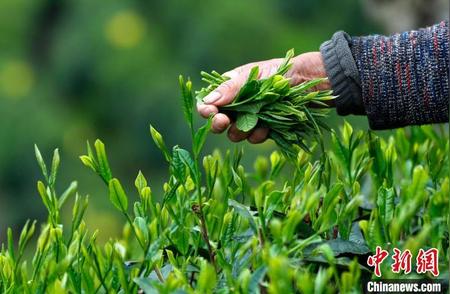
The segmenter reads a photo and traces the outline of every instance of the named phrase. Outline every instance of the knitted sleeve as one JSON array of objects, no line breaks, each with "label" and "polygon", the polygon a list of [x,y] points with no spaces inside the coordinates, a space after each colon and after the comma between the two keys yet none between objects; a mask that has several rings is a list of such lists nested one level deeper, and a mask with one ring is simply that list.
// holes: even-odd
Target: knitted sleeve
[{"label": "knitted sleeve", "polygon": [[[378,35],[362,37],[350,37],[342,32],[323,45],[321,49],[332,86],[344,94],[337,103],[337,110],[339,114],[359,113],[365,112],[368,117],[371,129],[381,129],[394,128],[409,125],[449,122],[449,66],[448,45],[449,39],[448,20],[428,28],[396,34],[388,37]],[[337,50],[336,44],[345,38],[349,47]],[[352,62],[342,62],[346,51],[352,55]],[[338,88],[354,89],[346,94]],[[336,72],[336,66],[341,68],[341,73]]]}]

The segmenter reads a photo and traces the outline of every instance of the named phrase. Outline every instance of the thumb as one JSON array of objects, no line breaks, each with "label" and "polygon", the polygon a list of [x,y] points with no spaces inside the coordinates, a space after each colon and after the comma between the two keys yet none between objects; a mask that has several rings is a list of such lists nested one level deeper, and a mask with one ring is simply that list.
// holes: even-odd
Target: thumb
[{"label": "thumb", "polygon": [[231,78],[220,85],[212,92],[206,96],[203,100],[205,104],[211,104],[217,106],[222,106],[228,104],[232,102],[242,86],[243,86],[247,78],[245,74],[241,72],[235,70],[226,73],[225,75]]}]

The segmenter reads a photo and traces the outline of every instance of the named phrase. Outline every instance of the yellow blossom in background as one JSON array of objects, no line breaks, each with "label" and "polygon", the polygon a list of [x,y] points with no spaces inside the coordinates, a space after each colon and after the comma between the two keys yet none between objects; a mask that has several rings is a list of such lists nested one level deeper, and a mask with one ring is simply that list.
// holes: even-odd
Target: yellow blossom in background
[{"label": "yellow blossom in background", "polygon": [[115,47],[124,48],[131,48],[136,46],[142,41],[145,31],[145,23],[143,19],[135,12],[131,10],[123,10],[118,12],[110,18],[106,25],[105,31],[107,40]]},{"label": "yellow blossom in background", "polygon": [[19,98],[25,96],[30,93],[34,83],[34,74],[32,69],[30,65],[23,61],[17,60],[7,62],[2,66],[0,66],[0,89],[2,96],[5,96],[9,98]]}]

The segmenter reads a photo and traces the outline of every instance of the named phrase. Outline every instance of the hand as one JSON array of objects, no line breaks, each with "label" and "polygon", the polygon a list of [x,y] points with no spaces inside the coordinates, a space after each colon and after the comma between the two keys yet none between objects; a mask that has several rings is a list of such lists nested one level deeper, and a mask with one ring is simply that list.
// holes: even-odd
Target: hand
[{"label": "hand", "polygon": [[[250,71],[254,66],[259,66],[259,79],[267,78],[276,73],[279,66],[284,59],[278,58],[265,61],[250,63],[239,67],[225,73],[230,79],[223,83],[219,87],[204,98],[204,103],[197,105],[197,109],[200,115],[206,118],[213,114],[212,131],[216,133],[221,133],[229,127],[228,132],[229,139],[234,142],[238,142],[246,139],[251,143],[257,144],[265,141],[269,133],[269,128],[257,127],[248,132],[240,131],[228,116],[218,111],[218,107],[231,103],[243,85],[246,81]],[[309,52],[297,56],[292,59],[292,66],[285,76],[290,79],[291,86],[294,86],[306,81],[316,78],[322,78],[327,76],[322,57],[320,52]],[[317,86],[317,90],[324,90],[332,88],[328,81]]]}]

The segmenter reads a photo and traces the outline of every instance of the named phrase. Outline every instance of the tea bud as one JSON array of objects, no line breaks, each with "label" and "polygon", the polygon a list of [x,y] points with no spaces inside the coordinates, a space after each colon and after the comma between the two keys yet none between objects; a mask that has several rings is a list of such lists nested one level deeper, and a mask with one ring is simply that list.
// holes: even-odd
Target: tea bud
[{"label": "tea bud", "polygon": [[113,252],[113,248],[110,242],[106,243],[104,246],[104,250],[105,254],[107,257],[111,256],[112,252]]},{"label": "tea bud", "polygon": [[114,249],[119,255],[123,259],[125,259],[126,255],[126,249],[120,242],[116,242],[115,244],[114,242]]},{"label": "tea bud", "polygon": [[274,218],[276,219],[271,220],[270,225],[270,230],[275,239],[281,239],[282,237],[282,222],[278,219]]},{"label": "tea bud", "polygon": [[238,284],[239,284],[241,288],[243,293],[246,293],[248,290],[249,285],[251,278],[251,273],[249,269],[247,268],[245,268],[240,274],[238,277]]},{"label": "tea bud", "polygon": [[264,204],[264,196],[262,192],[263,191],[256,191],[255,194],[255,204],[259,211],[259,208],[263,208],[262,207]]},{"label": "tea bud", "polygon": [[269,164],[268,160],[264,157],[260,156],[259,155],[254,164],[254,168],[256,172],[261,179],[265,179],[267,176],[269,169]]},{"label": "tea bud", "polygon": [[37,244],[38,250],[42,252],[47,246],[48,240],[50,236],[49,224],[44,229],[40,236],[39,237]]},{"label": "tea bud", "polygon": [[170,155],[168,150],[164,142],[162,135],[154,128],[150,124],[150,132],[153,140],[156,145],[163,153],[167,161],[170,161]]},{"label": "tea bud", "polygon": [[169,215],[168,211],[165,206],[161,209],[160,219],[161,225],[161,227],[167,227],[167,226],[169,222]]},{"label": "tea bud", "polygon": [[275,83],[273,85],[274,90],[278,93],[283,94],[288,92],[290,87],[289,85],[289,81],[288,79],[285,79],[278,81]]},{"label": "tea bud", "polygon": [[274,84],[278,82],[283,81],[285,78],[281,75],[277,75],[273,76],[273,82]]},{"label": "tea bud", "polygon": [[127,222],[124,226],[123,231],[123,237],[126,241],[127,240],[130,238],[131,233],[131,229],[129,224]]}]

